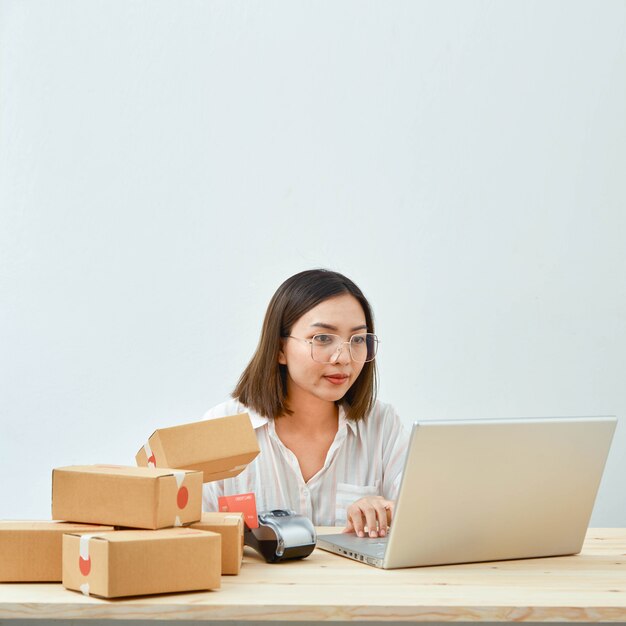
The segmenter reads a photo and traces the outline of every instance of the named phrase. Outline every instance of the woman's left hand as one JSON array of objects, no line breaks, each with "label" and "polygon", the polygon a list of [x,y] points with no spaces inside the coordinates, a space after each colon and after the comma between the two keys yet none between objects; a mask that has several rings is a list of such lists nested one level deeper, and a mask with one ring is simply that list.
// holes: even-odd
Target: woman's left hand
[{"label": "woman's left hand", "polygon": [[373,538],[386,536],[391,519],[393,515],[394,502],[386,499],[381,496],[366,496],[356,501],[347,508],[347,522],[343,532],[354,532],[360,537],[368,536]]}]

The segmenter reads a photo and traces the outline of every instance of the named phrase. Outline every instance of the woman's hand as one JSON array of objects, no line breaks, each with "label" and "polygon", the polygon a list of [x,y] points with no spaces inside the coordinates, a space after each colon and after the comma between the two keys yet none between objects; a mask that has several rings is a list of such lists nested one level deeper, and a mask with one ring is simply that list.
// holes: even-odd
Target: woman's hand
[{"label": "woman's hand", "polygon": [[347,521],[346,526],[342,532],[354,532],[360,537],[368,536],[373,538],[386,536],[393,513],[395,503],[380,496],[366,496],[356,501],[347,508]]}]

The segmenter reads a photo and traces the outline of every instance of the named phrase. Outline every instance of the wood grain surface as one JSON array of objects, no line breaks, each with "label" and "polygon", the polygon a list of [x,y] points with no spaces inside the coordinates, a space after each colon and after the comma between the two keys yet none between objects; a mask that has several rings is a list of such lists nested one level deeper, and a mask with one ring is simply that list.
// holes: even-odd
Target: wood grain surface
[{"label": "wood grain surface", "polygon": [[392,570],[381,570],[317,549],[307,559],[269,565],[247,547],[240,576],[223,576],[221,589],[216,591],[148,596],[116,600],[103,600],[66,590],[59,584],[0,584],[0,619],[160,620],[233,621],[299,621],[530,622],[626,622],[626,529],[589,529],[582,553],[575,556]]}]

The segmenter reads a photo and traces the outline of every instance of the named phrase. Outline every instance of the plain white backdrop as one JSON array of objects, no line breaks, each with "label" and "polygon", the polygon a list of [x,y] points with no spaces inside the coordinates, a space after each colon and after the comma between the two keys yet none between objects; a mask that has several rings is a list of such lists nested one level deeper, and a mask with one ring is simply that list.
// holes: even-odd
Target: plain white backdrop
[{"label": "plain white backdrop", "polygon": [[626,69],[626,3],[622,1],[328,1],[0,0],[0,518],[49,518],[51,473],[54,466],[94,463],[134,464],[134,454],[154,428],[198,419],[206,409],[226,398],[255,348],[267,301],[284,278],[309,267],[329,267],[354,278],[373,304],[380,338],[380,398],[395,405],[408,426],[415,419],[617,414],[620,420],[591,522],[593,526],[626,526]]}]

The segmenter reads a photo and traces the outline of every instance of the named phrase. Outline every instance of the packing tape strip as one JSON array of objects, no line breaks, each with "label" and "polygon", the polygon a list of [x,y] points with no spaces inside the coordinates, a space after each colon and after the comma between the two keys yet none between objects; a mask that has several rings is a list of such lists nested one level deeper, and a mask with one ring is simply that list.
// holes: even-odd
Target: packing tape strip
[{"label": "packing tape strip", "polygon": [[153,455],[149,442],[145,442],[147,443],[144,446],[144,450],[146,454],[146,457],[148,461],[148,466],[151,467],[156,467],[156,464],[150,460],[153,456]]},{"label": "packing tape strip", "polygon": [[[98,537],[103,535],[100,533],[90,533],[86,534],[80,535],[79,552],[80,557],[85,561],[89,561],[89,540],[94,537]],[[80,591],[85,595],[89,596],[90,587],[88,583],[84,583],[79,586]]]},{"label": "packing tape strip", "polygon": [[93,533],[89,534],[84,534],[80,536],[79,553],[80,557],[85,561],[89,559],[89,541],[92,537],[97,536]]},{"label": "packing tape strip", "polygon": [[79,550],[79,556],[85,561],[89,560],[89,542],[91,538],[98,537],[102,537],[104,533],[89,533],[80,535]]},{"label": "packing tape strip", "polygon": [[177,487],[180,488],[184,480],[186,473],[185,471],[178,471],[174,470],[173,473],[177,483]]},{"label": "packing tape strip", "polygon": [[[186,476],[186,472],[178,470],[173,470],[173,474],[175,478],[177,484],[177,488],[180,490]],[[183,525],[181,521],[179,516],[175,516],[174,526],[179,527]]]}]

